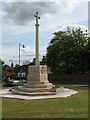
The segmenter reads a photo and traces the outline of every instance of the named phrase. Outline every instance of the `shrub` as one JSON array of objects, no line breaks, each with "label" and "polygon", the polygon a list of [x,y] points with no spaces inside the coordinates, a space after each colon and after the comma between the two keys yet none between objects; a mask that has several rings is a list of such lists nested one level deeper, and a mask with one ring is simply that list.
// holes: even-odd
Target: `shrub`
[{"label": "shrub", "polygon": [[16,86],[23,86],[23,82],[19,82],[21,83],[17,83]]}]

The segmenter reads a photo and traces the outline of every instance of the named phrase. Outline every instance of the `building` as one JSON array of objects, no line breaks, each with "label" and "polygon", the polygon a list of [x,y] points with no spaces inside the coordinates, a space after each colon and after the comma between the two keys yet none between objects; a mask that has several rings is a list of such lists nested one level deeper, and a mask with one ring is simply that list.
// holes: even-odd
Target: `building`
[{"label": "building", "polygon": [[16,74],[15,71],[14,66],[13,68],[13,64],[12,62],[11,67],[9,65],[5,65],[4,67],[5,75],[6,77],[11,76]]},{"label": "building", "polygon": [[27,77],[28,69],[28,65],[23,65],[19,67],[17,73],[19,78],[20,77]]}]

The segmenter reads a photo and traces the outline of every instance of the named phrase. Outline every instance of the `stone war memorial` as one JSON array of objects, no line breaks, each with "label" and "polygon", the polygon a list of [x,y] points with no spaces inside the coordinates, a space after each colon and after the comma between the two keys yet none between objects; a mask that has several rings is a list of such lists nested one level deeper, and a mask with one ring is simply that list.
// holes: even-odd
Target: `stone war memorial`
[{"label": "stone war memorial", "polygon": [[36,29],[36,61],[35,65],[29,66],[28,69],[27,84],[24,84],[23,87],[20,86],[13,90],[14,95],[15,94],[30,95],[54,95],[55,93],[54,91],[53,93],[52,87],[54,87],[54,85],[48,81],[47,69],[46,65],[40,65],[39,56],[39,27],[38,20],[41,18],[38,16],[38,12],[35,13],[37,14],[33,16],[36,18],[36,25],[35,23]]},{"label": "stone war memorial", "polygon": [[36,29],[36,58],[35,65],[29,66],[28,69],[27,83],[26,83],[22,86],[15,86],[13,90],[12,91],[13,96],[10,97],[14,97],[14,93],[16,95],[23,95],[19,98],[21,99],[22,97],[24,100],[24,96],[29,96],[29,97],[31,96],[36,97],[34,96],[38,97],[34,99],[43,99],[38,96],[46,96],[42,98],[49,98],[64,97],[71,96],[72,94],[76,94],[77,92],[78,91],[69,90],[65,88],[61,87],[62,88],[57,88],[56,90],[55,86],[56,85],[54,85],[48,81],[47,68],[47,66],[45,65],[40,65],[39,56],[39,27],[38,20],[41,18],[38,16],[38,12],[35,12],[37,13],[33,16],[36,18],[36,25],[35,23]]}]

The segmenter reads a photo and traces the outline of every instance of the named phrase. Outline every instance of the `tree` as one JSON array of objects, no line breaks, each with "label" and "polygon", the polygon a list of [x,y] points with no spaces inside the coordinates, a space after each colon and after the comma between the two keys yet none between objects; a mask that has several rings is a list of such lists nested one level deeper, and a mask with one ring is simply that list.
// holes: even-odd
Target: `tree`
[{"label": "tree", "polygon": [[53,39],[50,42],[49,46],[47,47],[46,60],[45,60],[47,65],[49,66],[50,70],[54,73],[82,73],[80,72],[85,73],[88,69],[88,46],[87,31],[84,33],[85,32],[81,31],[81,28],[77,28],[77,29],[67,27],[67,30],[65,31],[60,31],[53,33],[54,35]]},{"label": "tree", "polygon": [[23,62],[23,65],[27,65],[30,64],[30,61],[27,60]]},{"label": "tree", "polygon": [[2,81],[3,81],[5,77],[4,64],[4,63],[0,58],[0,83],[2,79]]},{"label": "tree", "polygon": [[16,73],[20,72],[19,71],[20,67],[17,63],[14,68]]}]

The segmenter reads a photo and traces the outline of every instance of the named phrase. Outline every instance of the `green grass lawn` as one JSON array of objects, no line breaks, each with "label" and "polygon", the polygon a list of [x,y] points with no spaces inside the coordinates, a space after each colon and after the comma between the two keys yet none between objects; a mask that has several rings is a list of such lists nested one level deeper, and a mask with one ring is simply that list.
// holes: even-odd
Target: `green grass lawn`
[{"label": "green grass lawn", "polygon": [[3,98],[2,101],[3,104],[2,109],[3,112],[2,115],[3,118],[88,118],[88,88],[86,87],[68,87],[74,89],[74,90],[78,90],[79,92],[79,94],[77,94],[71,97],[65,98],[48,99],[38,100],[21,100],[17,99]]}]

